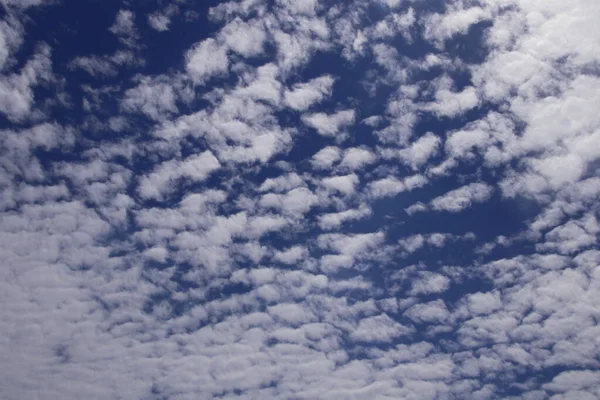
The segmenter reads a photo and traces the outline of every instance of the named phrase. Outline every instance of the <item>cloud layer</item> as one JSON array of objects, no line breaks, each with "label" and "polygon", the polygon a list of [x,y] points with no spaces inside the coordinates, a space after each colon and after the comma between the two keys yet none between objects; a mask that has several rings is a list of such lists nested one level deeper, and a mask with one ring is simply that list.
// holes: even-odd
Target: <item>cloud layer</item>
[{"label": "cloud layer", "polygon": [[[35,0],[7,0],[0,25],[0,337],[0,397],[7,400],[37,398],[220,399],[594,399],[600,397],[600,253],[598,249],[600,177],[599,2],[592,0],[534,2],[515,0],[457,1],[437,5],[407,0],[331,2],[314,0],[230,1],[207,8],[199,2],[111,2],[90,26],[73,24],[68,4]],[[81,47],[79,36],[98,44]]]}]

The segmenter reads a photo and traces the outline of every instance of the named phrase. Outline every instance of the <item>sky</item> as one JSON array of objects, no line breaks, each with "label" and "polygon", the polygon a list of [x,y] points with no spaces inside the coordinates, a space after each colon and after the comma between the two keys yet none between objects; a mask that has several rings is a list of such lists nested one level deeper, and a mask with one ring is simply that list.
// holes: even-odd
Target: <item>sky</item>
[{"label": "sky", "polygon": [[600,398],[600,112],[600,2],[596,0],[122,0],[0,0],[0,396],[3,400],[42,399],[159,399],[456,399],[591,400]]}]

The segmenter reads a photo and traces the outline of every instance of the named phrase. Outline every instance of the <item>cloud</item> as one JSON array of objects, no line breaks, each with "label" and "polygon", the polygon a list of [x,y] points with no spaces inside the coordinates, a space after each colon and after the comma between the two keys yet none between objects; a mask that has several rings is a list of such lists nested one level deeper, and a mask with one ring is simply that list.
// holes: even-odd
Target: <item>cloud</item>
[{"label": "cloud", "polygon": [[374,198],[381,198],[390,196],[394,196],[401,192],[408,191],[427,185],[428,179],[421,175],[414,175],[408,177],[401,181],[392,176],[374,181],[369,184],[369,193]]},{"label": "cloud", "polygon": [[354,174],[349,174],[347,175],[343,175],[324,178],[321,182],[321,185],[325,188],[331,191],[338,192],[344,195],[350,195],[354,193],[356,186],[359,182],[359,178]]},{"label": "cloud", "polygon": [[431,133],[427,133],[421,137],[407,148],[399,151],[398,156],[401,160],[415,169],[424,164],[428,159],[436,154],[439,148],[441,141],[439,138]]},{"label": "cloud", "polygon": [[332,167],[334,163],[340,160],[341,156],[341,153],[339,148],[333,146],[329,146],[320,150],[312,157],[311,162],[314,168],[321,169],[328,169]]},{"label": "cloud", "polygon": [[305,83],[299,83],[294,85],[291,90],[286,90],[284,97],[287,105],[291,108],[298,111],[305,111],[310,108],[313,104],[317,104],[327,97],[331,95],[334,82],[333,76],[325,75],[311,80]]},{"label": "cloud", "polygon": [[138,58],[134,52],[125,50],[117,50],[114,54],[102,56],[95,55],[91,56],[83,56],[75,57],[69,64],[70,68],[75,69],[82,69],[92,76],[97,77],[109,77],[117,75],[120,67],[126,66],[129,67],[136,67],[143,66],[145,62],[143,59]]},{"label": "cloud", "polygon": [[152,199],[161,200],[173,190],[178,179],[182,178],[186,178],[196,182],[205,180],[211,173],[219,168],[220,164],[216,157],[209,151],[207,151],[198,155],[190,157],[182,161],[175,160],[167,161],[157,166],[155,170],[149,174],[142,177],[138,187],[138,192],[143,199]]},{"label": "cloud", "polygon": [[422,273],[418,278],[414,279],[411,285],[411,295],[425,295],[430,294],[441,293],[449,289],[450,284],[450,280],[446,276],[436,273]]},{"label": "cloud", "polygon": [[410,334],[412,330],[394,321],[386,314],[381,315],[365,318],[359,321],[358,325],[352,333],[351,336],[353,340],[361,342],[380,342],[384,343],[389,342],[398,337]]},{"label": "cloud", "polygon": [[4,0],[3,3],[4,6],[13,7],[20,9],[26,9],[30,7],[44,5],[44,3],[48,4],[49,2],[46,0]]},{"label": "cloud", "polygon": [[458,34],[465,34],[469,28],[478,22],[487,20],[491,18],[492,14],[490,8],[473,7],[464,9],[459,6],[455,7],[450,6],[444,13],[439,14],[437,13],[428,15],[423,22],[425,29],[425,37],[433,41],[440,46],[443,45],[444,41]]},{"label": "cloud", "polygon": [[227,52],[227,47],[219,44],[215,39],[210,38],[196,44],[186,55],[186,70],[192,79],[198,84],[202,84],[213,76],[225,74],[228,70],[229,66],[229,60]]},{"label": "cloud", "polygon": [[406,311],[405,315],[414,322],[421,323],[442,323],[450,314],[443,300],[436,300],[429,302],[415,305]]},{"label": "cloud", "polygon": [[169,25],[171,21],[169,17],[167,15],[161,14],[154,14],[148,16],[148,24],[154,29],[160,32],[163,32],[169,30]]},{"label": "cloud", "polygon": [[304,258],[308,255],[307,249],[305,247],[297,245],[290,248],[284,251],[279,252],[272,258],[275,260],[287,264],[293,264]]},{"label": "cloud", "polygon": [[323,113],[306,114],[302,116],[302,121],[310,127],[315,129],[320,135],[327,136],[338,137],[343,138],[345,135],[343,129],[353,124],[355,119],[355,114],[354,110],[343,110],[330,115]]},{"label": "cloud", "polygon": [[37,48],[35,53],[31,59],[24,65],[20,73],[16,73],[6,76],[0,77],[0,112],[7,118],[12,121],[19,121],[36,116],[32,109],[35,98],[33,88],[38,85],[52,80],[52,71],[51,50],[49,46],[42,45]]},{"label": "cloud", "polygon": [[147,16],[148,23],[152,28],[160,32],[168,31],[173,18],[180,13],[180,8],[175,4],[173,4],[168,6],[161,10],[159,10]]},{"label": "cloud", "polygon": [[343,158],[340,164],[340,167],[344,167],[353,170],[359,169],[363,167],[371,164],[375,162],[377,158],[372,152],[367,149],[363,148],[351,148],[346,150]]},{"label": "cloud", "polygon": [[303,214],[309,211],[313,205],[318,204],[319,198],[307,188],[294,188],[284,195],[269,193],[262,196],[259,202],[260,205],[267,208],[275,208],[279,209],[285,213],[294,214]]},{"label": "cloud", "polygon": [[139,43],[140,37],[139,33],[135,25],[135,13],[129,10],[120,9],[115,17],[114,23],[107,29],[117,37],[121,46],[113,54],[79,56],[73,57],[68,65],[70,69],[82,69],[90,75],[94,77],[111,77],[117,75],[121,67],[140,67],[145,64],[145,60],[139,53],[140,47]]},{"label": "cloud", "polygon": [[230,49],[245,57],[259,56],[264,50],[264,43],[267,37],[265,30],[259,23],[255,23],[251,24],[244,22],[241,19],[237,18],[221,29],[220,36],[223,41]]},{"label": "cloud", "polygon": [[469,207],[474,203],[481,203],[486,201],[491,197],[493,190],[489,185],[482,183],[473,183],[451,191],[441,196],[437,197],[430,202],[432,209],[439,211],[459,212]]},{"label": "cloud", "polygon": [[133,112],[140,112],[155,120],[161,120],[179,111],[176,104],[177,98],[177,93],[173,90],[173,86],[169,82],[152,81],[148,79],[144,79],[134,88],[128,89],[125,93],[121,105],[125,110]]},{"label": "cloud", "polygon": [[[76,33],[87,46],[85,54],[72,54],[62,33],[47,44],[35,44],[40,31],[52,31],[36,7],[47,5],[57,25],[71,27],[72,12],[59,2],[8,0],[0,24],[0,112],[4,118],[0,141],[0,292],[2,297],[0,358],[2,398],[129,398],[351,398],[486,399],[597,398],[599,273],[598,176],[598,4],[590,0],[531,2],[516,0],[444,3],[441,7],[392,0],[325,3],[314,1],[228,1],[192,11],[185,3],[149,10],[129,2],[109,28],[117,47],[108,51],[87,36],[88,27]],[[500,211],[481,218],[472,206],[492,199]],[[199,30],[185,23],[206,13],[210,23]],[[192,32],[190,47],[174,37]]]},{"label": "cloud", "polygon": [[453,92],[447,89],[440,89],[435,93],[436,101],[437,102],[428,104],[425,109],[433,112],[440,116],[451,117],[455,117],[476,107],[479,103],[479,99],[476,91],[473,87],[469,87],[459,92]]},{"label": "cloud", "polygon": [[125,10],[121,9],[117,14],[115,18],[115,22],[113,24],[108,30],[117,36],[118,36],[120,41],[127,46],[131,47],[135,46],[136,43],[139,38],[139,35],[135,26],[135,13],[129,10]]},{"label": "cloud", "polygon": [[23,42],[24,29],[21,23],[15,18],[10,18],[10,17],[0,22],[0,70],[4,69],[10,61],[10,55],[21,46]]},{"label": "cloud", "polygon": [[348,221],[359,220],[368,217],[372,215],[372,210],[364,206],[357,209],[351,209],[343,211],[332,213],[323,214],[318,217],[318,223],[320,228],[324,230],[328,230],[335,229],[339,228],[344,222]]}]

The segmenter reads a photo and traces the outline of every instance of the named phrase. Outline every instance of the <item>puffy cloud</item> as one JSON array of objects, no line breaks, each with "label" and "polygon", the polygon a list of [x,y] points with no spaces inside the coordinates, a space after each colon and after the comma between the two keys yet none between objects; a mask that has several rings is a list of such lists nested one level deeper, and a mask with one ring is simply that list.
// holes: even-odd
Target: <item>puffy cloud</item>
[{"label": "puffy cloud", "polygon": [[419,323],[442,323],[450,314],[443,301],[444,300],[436,300],[434,301],[415,305],[406,311],[405,315],[413,321]]},{"label": "puffy cloud", "polygon": [[[32,7],[47,3],[36,0],[7,0],[0,25],[1,111],[5,119],[0,139],[0,232],[1,360],[12,360],[0,383],[6,399],[32,398],[43,392],[49,398],[223,398],[524,398],[597,398],[598,312],[600,281],[598,234],[598,155],[597,2],[590,0],[533,2],[510,0],[413,6],[394,0],[326,5],[315,1],[224,1],[208,11],[211,24],[192,40],[199,42],[179,59],[143,62],[181,30],[178,24],[199,16],[170,5],[149,15],[135,7],[119,11],[110,30],[119,42],[114,53],[98,53],[92,44],[88,55],[52,64],[49,47],[28,42],[39,33],[25,31],[34,24],[45,27]],[[468,207],[487,200],[499,189],[503,221],[472,219]],[[81,69],[103,80],[88,86],[73,69]],[[147,16],[150,27],[135,26],[139,15]],[[60,40],[51,43],[60,59],[64,54]],[[412,46],[423,43],[427,54],[412,52]],[[146,33],[161,39],[148,46]],[[441,216],[431,210],[465,213]],[[65,6],[50,2],[60,16]],[[323,137],[306,136],[306,127]]]},{"label": "puffy cloud", "polygon": [[306,257],[308,253],[306,248],[302,246],[297,245],[283,251],[277,252],[273,258],[276,261],[281,262],[285,264],[293,264],[301,260]]},{"label": "puffy cloud", "polygon": [[160,32],[163,32],[169,30],[169,26],[172,22],[172,18],[178,14],[179,14],[180,10],[178,6],[174,4],[168,6],[149,15],[148,16],[148,24],[154,29]]},{"label": "puffy cloud", "polygon": [[343,158],[340,164],[340,167],[345,167],[352,170],[360,169],[364,166],[369,165],[375,162],[377,158],[372,152],[367,149],[363,148],[351,148],[346,150]]},{"label": "puffy cloud", "polygon": [[161,14],[153,14],[148,16],[148,24],[154,29],[161,32],[169,30],[169,25],[171,21],[171,20],[167,15]]},{"label": "puffy cloud", "polygon": [[51,51],[49,46],[45,45],[40,45],[33,56],[24,66],[20,73],[16,73],[6,76],[0,76],[0,112],[7,118],[12,121],[21,121],[27,118],[35,117],[35,113],[32,109],[35,99],[33,88],[43,82],[49,82],[52,78],[52,70]]},{"label": "puffy cloud", "polygon": [[228,70],[229,66],[229,58],[227,52],[227,47],[218,43],[215,39],[209,38],[196,44],[192,48],[186,55],[186,70],[192,79],[199,84],[203,84],[209,79],[214,76],[225,74]]},{"label": "puffy cloud", "polygon": [[438,45],[442,45],[444,41],[458,34],[464,34],[473,25],[477,23],[491,18],[492,14],[489,8],[474,7],[463,9],[459,6],[455,7],[449,6],[447,10],[443,13],[439,13],[431,14],[424,19],[423,24],[425,28],[425,38],[435,41]]},{"label": "puffy cloud", "polygon": [[338,192],[344,195],[350,195],[355,192],[356,186],[359,182],[359,177],[355,174],[349,174],[347,175],[343,175],[324,178],[321,182],[321,185],[327,189],[336,192]]},{"label": "puffy cloud", "polygon": [[267,37],[265,30],[259,22],[247,23],[238,18],[236,18],[221,29],[220,34],[219,34],[223,42],[233,51],[240,54],[245,57],[250,57],[260,55],[264,50],[264,43]]},{"label": "puffy cloud", "polygon": [[307,188],[295,188],[286,193],[285,195],[269,193],[262,196],[259,202],[260,205],[264,207],[270,207],[277,208],[286,213],[293,214],[303,214],[309,211],[313,205],[318,204],[319,198]]},{"label": "puffy cloud", "polygon": [[153,81],[146,79],[142,79],[142,81],[135,87],[126,91],[121,104],[124,109],[128,111],[135,111],[140,112],[155,120],[160,120],[165,118],[170,114],[177,113],[178,109],[176,105],[177,95],[172,85],[167,82]]},{"label": "puffy cloud", "polygon": [[493,190],[489,185],[482,183],[473,183],[451,191],[441,196],[437,197],[430,202],[432,209],[439,211],[459,212],[469,207],[474,203],[479,203],[487,201],[491,197]]},{"label": "puffy cloud", "polygon": [[428,179],[421,175],[414,175],[408,177],[401,181],[394,177],[389,177],[380,179],[369,184],[369,193],[374,198],[379,198],[393,196],[404,191],[408,191],[427,185]]},{"label": "puffy cloud", "polygon": [[402,161],[416,169],[417,168],[425,163],[431,157],[435,155],[439,148],[441,141],[439,138],[431,133],[427,133],[414,142],[408,147],[399,151],[398,156]]},{"label": "puffy cloud", "polygon": [[345,136],[343,129],[353,124],[355,119],[355,114],[354,110],[343,110],[332,114],[318,113],[302,115],[302,121],[310,127],[315,129],[319,134],[324,136],[343,137]]},{"label": "puffy cloud", "polygon": [[447,89],[440,89],[435,93],[436,102],[428,104],[425,108],[441,116],[454,117],[474,108],[479,104],[479,99],[476,91],[473,87],[469,87],[459,92],[453,92]]},{"label": "puffy cloud", "polygon": [[290,190],[298,187],[303,186],[304,182],[303,178],[296,173],[292,172],[281,176],[276,178],[269,178],[264,181],[260,186],[258,190],[262,192],[268,191],[281,192]]},{"label": "puffy cloud", "polygon": [[445,276],[440,274],[434,273],[425,273],[412,281],[411,287],[411,295],[425,295],[429,294],[442,293],[448,289],[450,284],[450,280]]},{"label": "puffy cloud", "polygon": [[152,199],[161,200],[174,189],[174,186],[179,178],[187,178],[194,182],[202,181],[208,177],[211,173],[219,168],[220,163],[209,150],[198,155],[190,157],[182,161],[173,160],[162,163],[151,173],[142,177],[139,183],[138,192],[143,199]]},{"label": "puffy cloud", "polygon": [[328,230],[335,229],[339,228],[344,222],[348,221],[359,220],[368,217],[372,215],[371,209],[365,207],[361,207],[357,209],[350,209],[343,211],[332,213],[323,214],[318,217],[318,223],[320,228],[324,230]]},{"label": "puffy cloud", "polygon": [[341,156],[341,153],[339,148],[333,146],[329,146],[322,149],[318,152],[312,157],[311,162],[314,167],[318,169],[328,169],[332,167],[334,163],[340,160]]},{"label": "puffy cloud", "polygon": [[294,85],[291,90],[286,90],[284,96],[286,105],[291,108],[298,111],[305,111],[310,108],[313,104],[317,104],[327,97],[331,95],[334,82],[333,76],[325,75],[311,80],[305,83],[299,83]]},{"label": "puffy cloud", "polygon": [[373,197],[378,198],[395,195],[405,190],[404,184],[400,181],[393,177],[387,177],[389,178],[384,178],[369,184],[370,192]]},{"label": "puffy cloud", "polygon": [[359,321],[358,325],[352,333],[351,336],[353,340],[361,342],[387,343],[392,341],[396,338],[407,335],[411,333],[411,329],[398,323],[393,320],[386,314],[365,318]]},{"label": "puffy cloud", "polygon": [[382,243],[384,236],[382,233],[375,233],[348,235],[332,233],[319,235],[317,240],[319,247],[334,251],[342,257],[336,257],[332,259],[352,262],[352,258],[363,256],[367,250],[377,248],[378,245]]}]

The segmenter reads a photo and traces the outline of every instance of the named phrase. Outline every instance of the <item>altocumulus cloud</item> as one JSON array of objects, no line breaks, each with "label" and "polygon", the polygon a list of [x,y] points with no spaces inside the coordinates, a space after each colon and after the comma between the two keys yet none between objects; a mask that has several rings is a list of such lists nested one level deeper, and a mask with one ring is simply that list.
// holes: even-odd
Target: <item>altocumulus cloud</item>
[{"label": "altocumulus cloud", "polygon": [[600,253],[598,249],[600,178],[600,29],[598,0],[547,1],[503,0],[432,2],[409,0],[245,0],[205,2],[199,0],[78,2],[31,0],[3,0],[0,28],[0,393],[2,399],[473,399],[600,399]]}]

